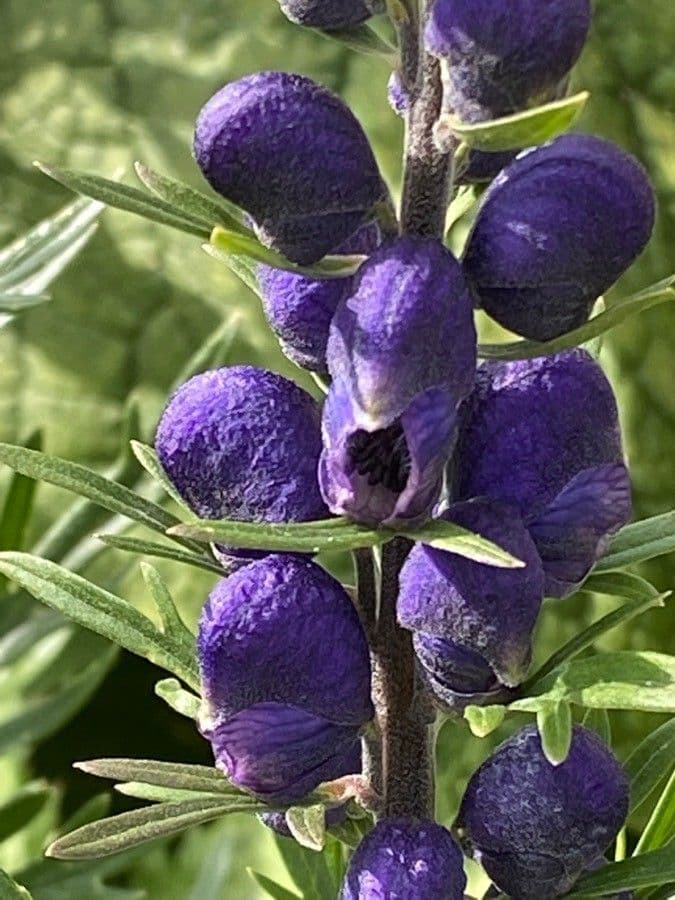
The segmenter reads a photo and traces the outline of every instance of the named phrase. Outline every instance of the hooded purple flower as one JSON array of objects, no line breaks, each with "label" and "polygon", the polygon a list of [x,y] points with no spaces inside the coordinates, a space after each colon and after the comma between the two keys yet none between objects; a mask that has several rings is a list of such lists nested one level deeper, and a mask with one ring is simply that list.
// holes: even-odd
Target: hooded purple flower
[{"label": "hooded purple flower", "polygon": [[368,647],[355,607],[341,585],[314,562],[289,555],[272,555],[247,565],[217,584],[204,607],[199,627],[198,652],[202,683],[203,705],[199,728],[212,745],[217,764],[235,784],[272,803],[294,803],[321,783],[349,773],[361,729],[374,716],[370,696],[370,667]]},{"label": "hooded purple flower", "polygon": [[466,882],[461,851],[449,832],[435,822],[402,818],[381,820],[361,843],[354,854],[344,880],[339,900],[463,900]]},{"label": "hooded purple flower", "polygon": [[222,88],[202,109],[195,128],[194,153],[203,174],[216,191],[248,212],[255,222],[255,229],[261,241],[299,264],[312,264],[352,235],[372,214],[372,208],[386,193],[370,145],[358,121],[338,97],[306,77],[282,72],[262,72],[243,78]]},{"label": "hooded purple flower", "polygon": [[384,11],[384,0],[278,0],[284,13],[292,22],[309,27],[331,30],[350,28],[363,22],[373,15]]},{"label": "hooded purple flower", "polygon": [[452,466],[454,499],[461,500],[484,496],[504,501],[519,510],[533,538],[543,562],[547,596],[563,597],[578,585],[605,550],[609,537],[629,519],[631,510],[630,481],[623,459],[617,409],[611,387],[600,367],[586,351],[579,349],[540,358],[507,363],[487,361],[478,371],[475,390],[462,409],[460,431]]},{"label": "hooded purple flower", "polygon": [[323,424],[324,446],[319,469],[320,487],[330,509],[364,523],[415,526],[428,516],[440,493],[443,469],[455,439],[456,406],[471,389],[475,375],[476,341],[471,305],[460,268],[452,254],[437,240],[404,236],[384,244],[363,264],[356,276],[353,294],[339,305],[331,325],[327,354],[328,368],[333,380],[324,408]]},{"label": "hooded purple flower", "polygon": [[[258,266],[258,279],[262,294],[263,306],[268,322],[279,339],[284,353],[299,366],[314,371],[325,373],[327,369],[326,352],[330,324],[339,302],[353,291],[354,277],[334,279],[314,279],[266,266]],[[380,232],[377,223],[369,223],[333,251],[340,254],[369,254],[376,249],[380,241]]]},{"label": "hooded purple flower", "polygon": [[471,530],[503,547],[526,564],[524,568],[498,569],[472,561],[451,553],[420,544],[413,548],[401,571],[397,618],[402,626],[414,632],[414,644],[423,677],[437,701],[446,709],[460,709],[469,703],[496,702],[504,693],[505,687],[514,687],[523,680],[531,659],[531,636],[543,597],[544,575],[536,548],[516,509],[498,501],[479,499],[453,506],[440,517]]},{"label": "hooded purple flower", "polygon": [[634,159],[605,140],[583,135],[566,135],[544,146],[521,154],[491,185],[484,198],[464,255],[464,271],[479,303],[492,318],[511,331],[539,341],[549,340],[585,322],[596,299],[614,284],[644,248],[649,239],[654,223],[654,198],[646,173]]},{"label": "hooded purple flower", "polygon": [[470,779],[456,823],[468,848],[500,889],[518,900],[548,900],[565,894],[579,877],[605,850],[623,825],[628,811],[629,791],[627,778],[609,749],[592,732],[575,725],[569,756],[560,766],[553,766],[544,755],[536,726],[525,728],[501,745]]}]

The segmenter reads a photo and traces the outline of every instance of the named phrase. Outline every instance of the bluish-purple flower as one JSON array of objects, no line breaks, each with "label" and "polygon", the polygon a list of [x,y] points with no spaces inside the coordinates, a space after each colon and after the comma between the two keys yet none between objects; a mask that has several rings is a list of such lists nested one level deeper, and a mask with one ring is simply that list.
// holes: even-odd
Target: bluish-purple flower
[{"label": "bluish-purple flower", "polygon": [[514,332],[536,340],[546,341],[584,323],[595,301],[626,271],[648,242],[654,223],[654,197],[646,174],[637,161],[607,141],[584,135],[566,135],[544,146],[523,153],[499,175],[487,191],[468,242],[463,261],[464,271],[480,306],[499,323]]},{"label": "bluish-purple flower", "polygon": [[301,75],[278,72],[262,72],[243,78],[222,88],[203,107],[195,128],[194,153],[203,174],[215,190],[244,209],[253,218],[259,239],[297,263],[310,265],[351,236],[364,222],[373,217],[373,207],[386,193],[372,150],[358,121],[341,100],[324,87]]},{"label": "bluish-purple flower", "polygon": [[361,843],[352,857],[340,894],[340,900],[463,900],[466,882],[461,851],[449,832],[433,821],[397,818],[381,820]]},{"label": "bluish-purple flower", "polygon": [[350,28],[363,22],[374,14],[384,12],[384,0],[279,0],[280,5],[285,14],[292,22],[309,27],[331,30]]},{"label": "bluish-purple flower", "polygon": [[628,811],[629,791],[627,778],[609,749],[592,732],[575,725],[569,756],[561,765],[554,766],[545,758],[536,726],[525,728],[501,745],[470,779],[456,824],[468,848],[501,890],[519,900],[548,900],[565,894],[581,874],[603,853],[622,827]]},{"label": "bluish-purple flower", "polygon": [[323,424],[324,446],[319,469],[320,486],[330,510],[364,523],[415,526],[428,516],[441,491],[443,469],[454,443],[457,405],[470,391],[475,375],[476,339],[470,300],[458,262],[437,240],[404,236],[382,245],[357,272],[353,293],[340,304],[331,325],[327,354],[328,368],[333,380],[324,408]]},{"label": "bluish-purple flower", "polygon": [[600,367],[585,350],[577,349],[545,357],[508,363],[487,361],[478,371],[475,390],[462,409],[460,432],[452,464],[453,496],[457,501],[482,496],[504,501],[519,510],[537,546],[546,574],[546,594],[558,597],[567,595],[580,583],[607,546],[609,536],[629,520],[631,510],[630,479],[623,459],[617,409],[612,389]]},{"label": "bluish-purple flower", "polygon": [[532,633],[543,597],[544,576],[537,550],[517,510],[499,501],[479,499],[451,506],[441,517],[490,539],[526,564],[523,568],[501,569],[481,564],[448,552],[417,543],[401,570],[397,612],[400,625],[414,632],[414,644],[422,675],[436,700],[446,709],[460,709],[468,703],[496,702],[508,687],[514,687],[523,680],[530,662]]},{"label": "bluish-purple flower", "polygon": [[203,700],[200,728],[213,747],[216,763],[235,784],[272,803],[292,803],[322,783],[348,773],[361,729],[374,716],[370,696],[370,662],[367,642],[355,608],[342,586],[314,562],[289,555],[272,555],[247,565],[217,584],[204,607],[199,627],[198,648]]},{"label": "bluish-purple flower", "polygon": [[[353,291],[354,277],[334,279],[316,279],[261,265],[258,269],[258,276],[266,318],[279,340],[285,354],[298,365],[309,370],[325,373],[327,369],[326,353],[330,324],[339,302]],[[377,223],[368,223],[332,252],[344,254],[360,254],[367,255],[374,251],[380,242],[380,231]]]}]

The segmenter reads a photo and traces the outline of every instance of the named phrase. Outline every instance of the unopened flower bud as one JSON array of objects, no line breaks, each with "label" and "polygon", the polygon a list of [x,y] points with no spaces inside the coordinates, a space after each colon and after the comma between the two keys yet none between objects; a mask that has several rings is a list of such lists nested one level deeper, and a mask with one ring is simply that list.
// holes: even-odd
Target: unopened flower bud
[{"label": "unopened flower bud", "polygon": [[373,15],[384,11],[384,0],[279,0],[281,8],[290,21],[304,26],[329,30],[345,29],[360,24]]}]

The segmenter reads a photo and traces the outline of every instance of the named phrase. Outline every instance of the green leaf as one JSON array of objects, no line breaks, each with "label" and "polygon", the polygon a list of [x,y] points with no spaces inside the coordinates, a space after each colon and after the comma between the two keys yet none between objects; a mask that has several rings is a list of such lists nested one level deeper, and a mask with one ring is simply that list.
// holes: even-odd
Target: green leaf
[{"label": "green leaf", "polygon": [[12,879],[4,870],[0,869],[0,900],[32,900],[31,895],[28,890]]},{"label": "green leaf", "polygon": [[491,705],[482,707],[474,705],[468,705],[464,711],[464,717],[467,721],[471,732],[477,737],[482,738],[486,737],[498,728],[502,723],[506,714],[506,708],[502,705]]},{"label": "green leaf", "polygon": [[[24,536],[30,517],[36,485],[35,480],[18,473],[14,473],[5,497],[5,501],[0,519],[0,550],[10,550],[23,549]],[[40,450],[42,446],[42,432],[36,431],[26,440],[25,447],[29,449]]]},{"label": "green leaf", "polygon": [[579,327],[547,342],[539,342],[528,340],[521,340],[496,344],[480,344],[478,350],[482,358],[502,360],[510,360],[529,359],[552,354],[584,344],[598,337],[633,316],[659,304],[675,298],[675,274],[652,286],[613,304],[606,310]]},{"label": "green leaf", "polygon": [[418,530],[403,533],[410,538],[440,550],[456,554],[483,564],[503,568],[522,568],[525,564],[490,541],[455,524],[441,519],[435,519],[429,521]]},{"label": "green leaf", "polygon": [[89,824],[53,842],[46,851],[47,856],[64,860],[80,860],[98,858],[117,853],[156,839],[177,834],[192,826],[202,824],[235,812],[255,812],[265,810],[266,806],[250,797],[238,796],[219,799],[200,798],[176,802],[161,803],[128,812]]},{"label": "green leaf", "polygon": [[675,836],[675,771],[673,771],[659,800],[646,826],[634,851],[634,857],[673,843]]},{"label": "green leaf", "polygon": [[326,31],[319,29],[310,29],[317,34],[325,38],[336,41],[355,51],[371,56],[376,56],[385,60],[394,68],[398,65],[399,56],[396,48],[384,40],[367,23],[351,28]]},{"label": "green leaf", "polygon": [[585,712],[582,723],[585,727],[597,734],[604,744],[610,747],[612,743],[611,726],[609,716],[606,710],[602,709],[589,709]]},{"label": "green leaf", "polygon": [[192,719],[197,720],[199,716],[201,704],[200,698],[189,692],[184,690],[176,679],[169,678],[161,680],[155,684],[155,694],[162,699],[175,711],[179,714]]},{"label": "green leaf", "polygon": [[157,570],[148,563],[142,562],[140,566],[143,579],[151,593],[161,619],[163,633],[177,643],[184,645],[188,653],[196,656],[196,642],[195,635],[186,627],[179,614],[168,588]]},{"label": "green leaf", "polygon": [[214,573],[223,576],[224,572],[221,566],[214,560],[202,555],[185,550],[175,546],[153,542],[111,534],[97,534],[97,539],[107,545],[119,550],[141,555],[172,560],[181,564],[194,566]]},{"label": "green leaf", "polygon": [[288,890],[274,881],[250,868],[246,868],[250,876],[273,900],[302,900],[302,898],[297,894]]},{"label": "green leaf", "polygon": [[0,805],[0,843],[13,835],[31,822],[34,817],[42,810],[49,799],[53,795],[53,791],[46,785],[39,782],[27,784],[9,799]]},{"label": "green leaf", "polygon": [[568,755],[572,738],[572,717],[570,705],[565,702],[553,701],[549,703],[544,703],[537,709],[536,716],[537,726],[541,738],[542,748],[545,756],[552,765],[556,766],[564,762]]},{"label": "green leaf", "polygon": [[631,803],[631,811],[637,810],[672,768],[675,763],[675,719],[674,717],[649,734],[633,751],[624,763],[624,769],[630,781],[631,787],[630,795]]},{"label": "green leaf", "polygon": [[236,787],[215,767],[150,760],[117,758],[91,760],[77,763],[74,767],[93,776],[124,782],[140,782],[151,785],[201,793],[220,794],[228,797],[237,796],[250,797]]},{"label": "green leaf", "polygon": [[607,553],[596,564],[593,572],[603,572],[621,568],[675,551],[675,511],[667,513],[625,526],[611,540]]},{"label": "green leaf", "polygon": [[326,809],[321,803],[312,806],[300,807],[292,807],[287,810],[285,816],[287,825],[293,836],[301,846],[314,851],[321,852],[325,846],[326,836],[326,825],[325,821]]},{"label": "green leaf", "polygon": [[[6,314],[10,316],[20,313],[49,301],[51,299],[49,295],[45,294],[41,294],[25,295],[17,293],[5,292],[0,292],[0,314]],[[4,326],[7,320],[0,320],[0,327]]]},{"label": "green leaf", "polygon": [[78,624],[97,633],[130,651],[145,658],[175,674],[195,690],[199,688],[199,675],[194,651],[190,653],[186,645],[159,631],[150,620],[127,602],[77,575],[50,561],[15,552],[0,553],[0,570],[39,600]]},{"label": "green leaf", "polygon": [[292,880],[305,898],[331,898],[336,896],[339,887],[336,883],[329,867],[324,853],[311,853],[292,839],[275,835],[274,839],[280,854]]},{"label": "green leaf", "polygon": [[174,486],[166,474],[158,458],[154,448],[137,440],[132,440],[130,443],[133,454],[140,464],[151,477],[155,481],[160,484],[170,497],[183,508],[187,508],[187,505]]},{"label": "green leaf", "polygon": [[654,885],[663,884],[675,879],[675,844],[671,844],[669,847],[616,863],[611,864],[596,871],[582,876],[569,896],[570,900],[580,900],[580,898],[603,897],[625,890],[634,890]]},{"label": "green leaf", "polygon": [[57,168],[37,161],[35,165],[46,175],[74,192],[91,198],[112,207],[136,214],[148,220],[159,223],[207,240],[211,231],[201,220],[184,213],[160,198],[124,184],[95,175]]},{"label": "green leaf", "polygon": [[534,146],[545,142],[568,130],[576,117],[584,107],[590,95],[585,91],[572,96],[491,121],[469,124],[462,123],[454,116],[441,116],[437,128],[445,132],[449,131],[473,149],[490,152],[497,152]]},{"label": "green leaf", "polygon": [[159,787],[141,782],[128,782],[115,785],[115,790],[122,795],[154,803],[171,802],[182,802],[186,800],[207,799],[214,799],[217,795],[210,793],[205,793],[172,788]]},{"label": "green leaf", "polygon": [[536,712],[552,701],[564,701],[589,708],[637,710],[665,713],[675,711],[675,657],[653,652],[621,651],[590,656],[586,658],[569,660],[535,685],[536,695],[523,698],[510,704],[509,710]]}]

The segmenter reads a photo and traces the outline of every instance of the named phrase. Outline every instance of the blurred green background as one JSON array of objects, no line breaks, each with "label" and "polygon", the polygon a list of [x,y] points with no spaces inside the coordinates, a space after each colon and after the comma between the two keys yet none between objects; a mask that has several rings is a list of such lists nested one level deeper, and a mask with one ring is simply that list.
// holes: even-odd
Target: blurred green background
[{"label": "blurred green background", "polygon": [[[193,119],[200,106],[223,83],[260,68],[297,70],[325,83],[343,96],[366,127],[387,180],[397,191],[403,127],[386,103],[387,66],[290,25],[269,0],[0,0],[0,246],[69,200],[69,195],[30,166],[34,159],[111,176],[129,172],[137,158],[160,171],[201,186],[190,152]],[[94,240],[52,289],[53,302],[21,316],[0,332],[0,440],[22,442],[35,427],[43,429],[47,451],[104,468],[116,456],[122,437],[125,407],[131,397],[141,405],[143,439],[150,440],[169,386],[188,357],[221,322],[229,323],[230,361],[261,363],[311,385],[282,355],[264,323],[257,300],[189,238],[116,211],[106,211]],[[593,94],[579,127],[610,137],[641,158],[651,173],[659,196],[658,227],[650,248],[615,291],[626,292],[658,280],[675,270],[675,6],[668,0],[597,0],[592,36],[574,80]],[[208,749],[190,727],[153,698],[153,668],[122,653],[85,707],[76,717],[45,740],[22,739],[20,749],[1,739],[4,725],[16,711],[16,678],[0,680],[0,801],[29,776],[46,776],[61,789],[44,815],[50,828],[101,787],[69,770],[73,760],[103,755],[149,756],[186,761],[208,761]],[[665,305],[610,333],[601,357],[619,395],[626,443],[633,474],[638,519],[675,506],[675,389],[672,356],[675,308]],[[289,884],[272,841],[262,827],[241,817],[138,854],[114,880],[144,890],[152,900],[204,900],[261,896],[244,869],[249,865]],[[440,741],[439,812],[447,819],[469,774],[494,741],[472,739],[463,727],[445,726]],[[541,658],[601,611],[601,601],[593,610],[573,602],[545,612],[536,645]],[[147,598],[130,560],[109,551],[88,566],[88,575],[146,608]],[[672,620],[658,610],[607,639],[615,647],[672,649]],[[160,567],[189,618],[196,618],[210,580],[167,564]],[[30,830],[0,845],[0,865],[16,871],[40,851],[40,841]],[[617,751],[622,757],[657,718],[611,716]],[[54,522],[71,498],[41,484],[33,528],[36,535]],[[37,900],[113,896],[85,881],[85,887],[33,890]],[[666,559],[644,568],[659,588],[673,587],[673,570]]]}]

